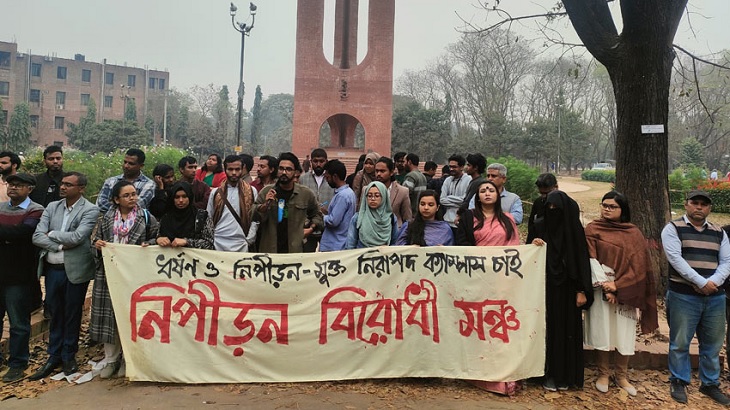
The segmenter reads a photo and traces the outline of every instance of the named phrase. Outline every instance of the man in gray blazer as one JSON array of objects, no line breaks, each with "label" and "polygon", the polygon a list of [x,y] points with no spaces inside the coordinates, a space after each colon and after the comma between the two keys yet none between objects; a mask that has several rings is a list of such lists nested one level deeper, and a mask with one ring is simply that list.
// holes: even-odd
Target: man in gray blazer
[{"label": "man in gray blazer", "polygon": [[28,378],[32,380],[38,380],[48,376],[61,365],[65,374],[70,375],[78,371],[75,356],[78,350],[78,343],[84,303],[89,282],[94,277],[95,265],[90,244],[90,236],[99,215],[98,207],[85,199],[83,195],[87,182],[86,176],[77,172],[65,173],[60,185],[61,200],[50,203],[43,213],[33,236],[33,243],[41,249],[38,273],[45,272],[46,304],[51,313],[48,349],[49,357],[45,365]]}]

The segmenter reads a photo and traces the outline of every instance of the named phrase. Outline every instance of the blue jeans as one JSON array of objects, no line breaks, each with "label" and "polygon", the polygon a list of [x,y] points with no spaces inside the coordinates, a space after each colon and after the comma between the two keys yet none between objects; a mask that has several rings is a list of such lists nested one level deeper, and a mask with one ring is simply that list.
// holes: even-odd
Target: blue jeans
[{"label": "blue jeans", "polygon": [[84,303],[89,282],[73,285],[68,279],[64,269],[47,268],[46,273],[46,306],[50,311],[51,315],[48,350],[49,360],[57,363],[74,359],[77,352]]},{"label": "blue jeans", "polygon": [[9,341],[9,358],[8,365],[12,368],[24,368],[27,366],[29,357],[29,342],[31,331],[31,313],[34,308],[32,300],[34,295],[34,285],[30,284],[18,285],[0,286],[0,330],[2,327],[5,314],[7,312],[10,324],[9,330],[10,334]]},{"label": "blue jeans", "polygon": [[688,385],[691,381],[691,370],[689,348],[692,339],[696,333],[699,344],[699,375],[702,386],[719,385],[720,369],[719,355],[725,336],[725,298],[724,293],[711,296],[689,295],[679,293],[668,290],[666,299],[667,317],[670,329],[670,340],[668,358],[671,381],[679,380]]}]

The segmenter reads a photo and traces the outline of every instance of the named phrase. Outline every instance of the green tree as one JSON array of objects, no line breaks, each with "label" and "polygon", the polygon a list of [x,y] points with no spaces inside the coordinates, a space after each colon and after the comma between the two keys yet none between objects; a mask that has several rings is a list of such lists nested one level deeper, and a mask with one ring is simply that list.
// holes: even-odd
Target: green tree
[{"label": "green tree", "polygon": [[260,143],[262,120],[263,120],[262,111],[262,101],[263,97],[260,85],[257,85],[255,93],[255,97],[252,112],[250,140],[251,147],[250,148],[250,154],[255,155],[260,154]]},{"label": "green tree", "polygon": [[223,85],[218,93],[218,98],[215,104],[213,112],[214,126],[214,132],[217,138],[222,140],[223,144],[222,150],[218,152],[224,152],[226,147],[230,147],[232,145],[228,137],[231,135],[231,127],[234,123],[232,120],[233,111],[229,98],[229,91],[227,86]]},{"label": "green tree", "polygon": [[4,141],[2,142],[5,143],[7,136],[7,115],[3,110],[3,103],[1,98],[0,100],[0,141]]},{"label": "green tree", "polygon": [[88,151],[91,143],[91,129],[96,123],[96,119],[97,111],[94,99],[90,99],[87,109],[87,113],[85,117],[80,118],[79,124],[67,123],[68,129],[66,133],[69,143],[80,150]]},{"label": "green tree", "polygon": [[26,102],[22,102],[14,107],[8,128],[6,142],[6,148],[10,149],[16,152],[26,151],[30,144],[31,133],[30,114],[30,108]]},{"label": "green tree", "polygon": [[155,127],[155,123],[154,119],[150,116],[145,117],[144,127],[153,141],[154,139]]},{"label": "green tree", "polygon": [[392,127],[392,150],[397,151],[405,151],[418,154],[422,160],[433,160],[440,163],[446,159],[446,154],[441,150],[434,150],[433,147],[444,146],[450,141],[449,126],[449,120],[445,111],[440,109],[427,108],[413,100],[411,100],[404,105],[400,105],[394,109]]},{"label": "green tree", "polygon": [[187,105],[181,105],[179,111],[177,124],[174,128],[173,137],[176,143],[180,146],[185,147],[189,146],[188,130],[189,124],[189,109]]},{"label": "green tree", "polygon": [[136,103],[134,98],[127,98],[126,104],[125,107],[125,113],[124,117],[126,121],[137,123],[137,116]]},{"label": "green tree", "polygon": [[704,148],[700,142],[694,137],[688,137],[681,141],[681,152],[680,163],[682,167],[687,168],[694,167],[703,168],[705,167],[704,152]]}]

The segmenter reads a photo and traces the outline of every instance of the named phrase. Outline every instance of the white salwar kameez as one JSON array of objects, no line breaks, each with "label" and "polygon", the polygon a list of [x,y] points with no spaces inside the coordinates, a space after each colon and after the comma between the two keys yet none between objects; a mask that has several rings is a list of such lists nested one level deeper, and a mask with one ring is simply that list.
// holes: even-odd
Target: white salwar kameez
[{"label": "white salwar kameez", "polygon": [[635,351],[637,312],[635,308],[619,304],[611,304],[603,299],[603,292],[600,286],[603,282],[615,281],[615,274],[612,268],[601,264],[595,259],[591,259],[592,280],[594,287],[594,301],[590,308],[585,314],[584,333],[584,343],[597,350],[608,351],[615,349],[622,355],[626,356],[633,355]]}]

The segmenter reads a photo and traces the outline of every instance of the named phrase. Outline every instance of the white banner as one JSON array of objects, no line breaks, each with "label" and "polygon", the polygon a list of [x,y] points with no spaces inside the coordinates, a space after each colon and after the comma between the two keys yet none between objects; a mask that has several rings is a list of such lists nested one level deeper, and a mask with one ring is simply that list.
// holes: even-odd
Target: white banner
[{"label": "white banner", "polygon": [[543,375],[545,355],[545,248],[531,245],[508,247],[386,247],[324,253],[296,254],[263,254],[222,252],[184,248],[177,249],[109,244],[102,253],[126,362],[126,374],[131,380],[193,383],[244,382],[283,382],[396,377],[437,377],[499,381],[512,381]]}]

